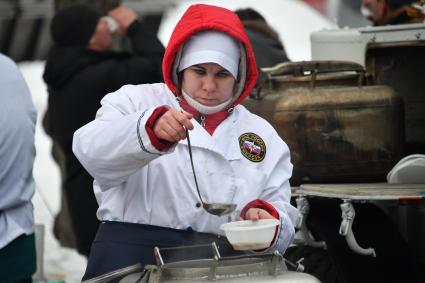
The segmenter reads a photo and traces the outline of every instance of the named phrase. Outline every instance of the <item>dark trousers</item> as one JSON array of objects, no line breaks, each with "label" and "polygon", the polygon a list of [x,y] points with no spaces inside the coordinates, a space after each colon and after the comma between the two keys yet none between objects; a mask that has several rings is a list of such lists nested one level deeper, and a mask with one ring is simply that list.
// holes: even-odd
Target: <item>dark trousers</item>
[{"label": "dark trousers", "polygon": [[[72,161],[67,163],[66,177],[64,186],[69,212],[73,232],[74,232],[78,252],[84,256],[88,257],[92,243],[96,235],[100,222],[97,218],[96,214],[98,206],[93,189],[93,179],[78,162],[77,164],[74,156]],[[72,157],[67,156],[68,159]]]},{"label": "dark trousers", "polygon": [[[239,252],[235,252],[225,237],[206,233],[201,233],[191,230],[181,230],[149,225],[107,221],[109,222],[102,222],[100,226],[92,246],[85,274],[83,280],[90,279],[121,268],[140,263],[144,266],[148,264],[156,264],[154,253],[154,247],[162,248],[184,246],[199,244],[211,244],[214,240],[218,245],[221,256],[241,254]],[[206,246],[205,248],[169,250],[165,251],[163,255],[164,262],[170,262],[200,258],[212,258],[212,247]]]},{"label": "dark trousers", "polygon": [[32,282],[31,277],[36,270],[36,261],[35,238],[34,234],[29,235],[22,235],[15,239],[4,247],[0,249],[0,282],[5,283],[15,283]]}]

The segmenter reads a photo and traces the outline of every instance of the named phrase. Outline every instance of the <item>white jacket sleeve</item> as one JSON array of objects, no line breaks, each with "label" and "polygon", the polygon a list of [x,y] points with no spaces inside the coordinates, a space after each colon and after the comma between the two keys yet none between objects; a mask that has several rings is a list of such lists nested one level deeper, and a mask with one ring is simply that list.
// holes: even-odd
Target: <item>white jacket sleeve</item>
[{"label": "white jacket sleeve", "polygon": [[[87,171],[96,179],[102,191],[118,185],[126,181],[129,176],[165,152],[160,152],[153,146],[145,129],[146,122],[156,108],[167,103],[164,93],[159,93],[158,88],[163,88],[160,84],[152,85],[126,86],[115,92],[107,95],[101,100],[101,107],[97,112],[95,120],[82,127],[74,133],[73,144],[73,152]],[[168,152],[174,150],[173,146]]]},{"label": "white jacket sleeve", "polygon": [[289,180],[292,174],[292,165],[290,162],[290,151],[286,144],[280,139],[275,139],[274,144],[269,148],[279,149],[280,153],[273,154],[277,159],[270,174],[268,183],[260,198],[269,202],[278,211],[281,223],[279,229],[274,245],[271,246],[271,249],[276,249],[283,254],[289,245],[292,243],[295,233],[294,227],[296,219],[298,216],[298,210],[290,204],[291,190]]}]

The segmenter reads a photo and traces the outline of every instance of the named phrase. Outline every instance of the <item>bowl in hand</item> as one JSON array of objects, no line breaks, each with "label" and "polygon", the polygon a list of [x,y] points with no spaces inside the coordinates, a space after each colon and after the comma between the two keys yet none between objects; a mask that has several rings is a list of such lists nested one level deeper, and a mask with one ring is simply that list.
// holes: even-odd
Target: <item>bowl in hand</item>
[{"label": "bowl in hand", "polygon": [[275,234],[276,228],[279,224],[279,220],[275,219],[261,219],[257,221],[246,220],[230,222],[221,225],[220,228],[224,231],[226,236],[228,240],[232,245],[235,250],[252,250],[263,249],[268,248],[271,244]]}]

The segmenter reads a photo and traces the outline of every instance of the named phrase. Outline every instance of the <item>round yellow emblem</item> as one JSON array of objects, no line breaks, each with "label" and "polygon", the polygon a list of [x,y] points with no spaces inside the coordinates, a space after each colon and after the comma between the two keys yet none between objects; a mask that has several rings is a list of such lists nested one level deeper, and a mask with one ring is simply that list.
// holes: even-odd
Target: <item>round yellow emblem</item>
[{"label": "round yellow emblem", "polygon": [[239,143],[241,152],[244,157],[253,162],[260,162],[264,159],[266,152],[266,146],[263,140],[257,134],[253,133],[243,133],[239,138]]}]

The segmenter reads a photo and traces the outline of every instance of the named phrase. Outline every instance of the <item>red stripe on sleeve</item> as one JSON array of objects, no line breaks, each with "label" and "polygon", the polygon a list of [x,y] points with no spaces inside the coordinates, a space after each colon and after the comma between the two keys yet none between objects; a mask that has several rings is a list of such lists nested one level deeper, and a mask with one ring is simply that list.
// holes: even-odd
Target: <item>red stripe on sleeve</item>
[{"label": "red stripe on sleeve", "polygon": [[280,218],[279,215],[278,211],[269,203],[265,201],[260,199],[256,199],[248,203],[242,210],[240,214],[240,216],[244,219],[245,219],[245,215],[249,208],[258,208],[266,210],[269,213],[275,218],[278,219]]},{"label": "red stripe on sleeve", "polygon": [[165,106],[161,106],[161,107],[156,108],[152,114],[147,121],[145,128],[152,144],[158,151],[164,151],[170,148],[174,143],[165,140],[159,139],[158,139],[153,130],[156,122],[164,113],[168,111],[169,108]]}]

